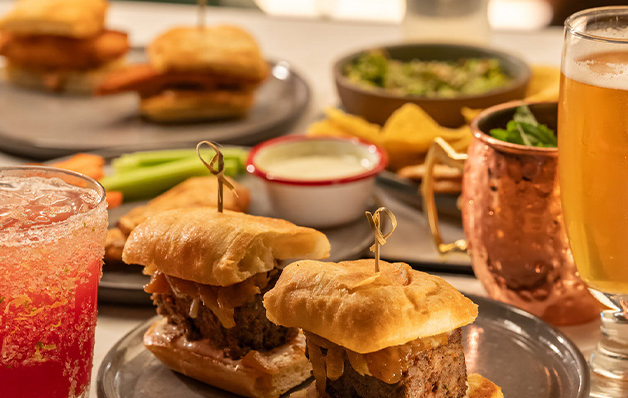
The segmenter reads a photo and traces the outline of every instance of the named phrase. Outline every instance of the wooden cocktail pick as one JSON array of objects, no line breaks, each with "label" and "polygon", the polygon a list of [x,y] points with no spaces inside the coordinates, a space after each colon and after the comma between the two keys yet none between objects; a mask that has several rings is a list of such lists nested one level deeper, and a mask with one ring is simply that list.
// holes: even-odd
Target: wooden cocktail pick
[{"label": "wooden cocktail pick", "polygon": [[[227,186],[237,197],[237,193],[229,180],[224,176],[225,168],[223,155],[216,144],[209,141],[200,141],[196,147],[196,151],[199,158],[209,171],[218,178],[218,198],[217,209],[221,214],[223,211],[223,186]],[[215,154],[209,164],[204,160],[201,154],[200,149],[203,144],[209,145],[215,152]]]},{"label": "wooden cocktail pick", "polygon": [[[390,210],[385,207],[379,207],[373,214],[368,211],[365,212],[367,219],[375,237],[375,241],[370,250],[374,252],[375,258],[374,264],[375,272],[379,272],[380,246],[385,244],[387,238],[396,230],[397,222],[395,215]],[[387,234],[383,235],[381,228],[381,215],[382,213],[387,215],[391,221],[391,230]]]},{"label": "wooden cocktail pick", "polygon": [[198,9],[197,10],[198,14],[197,15],[198,19],[197,24],[198,22],[198,26],[199,30],[204,28],[206,23],[205,22],[207,0],[197,0]]}]

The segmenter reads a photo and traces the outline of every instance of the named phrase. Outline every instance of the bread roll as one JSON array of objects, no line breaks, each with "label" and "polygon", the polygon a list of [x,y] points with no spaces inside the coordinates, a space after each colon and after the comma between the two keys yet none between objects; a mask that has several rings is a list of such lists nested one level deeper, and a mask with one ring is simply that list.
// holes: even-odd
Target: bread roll
[{"label": "bread roll", "polygon": [[160,70],[195,71],[205,71],[212,74],[238,78],[253,82],[259,82],[265,79],[268,73],[268,67],[254,38],[249,34],[236,26],[224,25],[217,26],[195,27],[175,27],[157,37],[148,48],[148,53],[151,64]]},{"label": "bread roll", "polygon": [[125,245],[122,258],[125,263],[145,266],[144,272],[148,274],[160,271],[168,275],[203,284],[226,286],[241,282],[258,273],[271,271],[276,265],[275,259],[279,260],[295,258],[314,258],[319,259],[328,257],[330,248],[329,242],[324,234],[313,229],[296,226],[288,221],[226,211],[220,214],[214,208],[189,208],[165,211],[155,215],[143,222],[132,231]]},{"label": "bread roll", "polygon": [[400,263],[391,264],[380,261],[380,273],[374,273],[373,260],[361,260],[336,263],[303,260],[295,262],[285,267],[275,287],[264,295],[264,303],[268,319],[276,324],[287,327],[299,327],[355,352],[365,354],[418,339],[445,333],[473,322],[478,314],[477,306],[440,277],[414,270],[406,264]]},{"label": "bread roll", "polygon": [[173,123],[214,120],[244,116],[253,104],[255,95],[253,91],[200,91],[166,90],[157,95],[140,99],[140,111],[141,115],[153,121],[161,123]]},{"label": "bread roll", "polygon": [[93,37],[104,29],[105,16],[108,5],[107,0],[21,0],[16,2],[13,9],[0,19],[0,30],[25,35],[52,35],[79,38]]}]

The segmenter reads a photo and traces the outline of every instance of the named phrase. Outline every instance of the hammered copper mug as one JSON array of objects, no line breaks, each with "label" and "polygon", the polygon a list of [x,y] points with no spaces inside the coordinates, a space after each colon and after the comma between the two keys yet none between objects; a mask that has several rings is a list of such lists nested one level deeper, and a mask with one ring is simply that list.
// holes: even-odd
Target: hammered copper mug
[{"label": "hammered copper mug", "polygon": [[[487,133],[493,128],[504,128],[521,102],[512,102],[490,108],[479,115],[471,125],[473,137],[467,154],[456,153],[444,140],[438,139],[432,144],[426,159],[426,174],[421,187],[424,207],[438,251],[443,254],[456,251],[467,251],[471,257],[473,270],[491,298],[517,306],[555,325],[572,325],[586,322],[599,317],[599,304],[591,295],[577,273],[563,224],[557,172],[557,149],[530,147],[504,142],[493,138]],[[440,162],[464,170],[461,204],[463,227],[466,239],[448,244],[444,243],[440,234],[434,196],[432,172],[434,165]],[[539,121],[556,131],[557,103],[536,103],[529,106]]]}]

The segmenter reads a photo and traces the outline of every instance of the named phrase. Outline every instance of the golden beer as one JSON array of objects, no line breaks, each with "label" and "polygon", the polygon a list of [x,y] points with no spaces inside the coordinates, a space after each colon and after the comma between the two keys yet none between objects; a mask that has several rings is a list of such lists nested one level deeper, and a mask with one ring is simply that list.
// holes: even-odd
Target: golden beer
[{"label": "golden beer", "polygon": [[559,173],[564,219],[576,265],[584,281],[592,288],[607,293],[623,294],[628,293],[628,52],[605,52],[577,58],[571,62],[563,65],[561,80],[561,96],[559,102],[558,134],[559,144]]}]

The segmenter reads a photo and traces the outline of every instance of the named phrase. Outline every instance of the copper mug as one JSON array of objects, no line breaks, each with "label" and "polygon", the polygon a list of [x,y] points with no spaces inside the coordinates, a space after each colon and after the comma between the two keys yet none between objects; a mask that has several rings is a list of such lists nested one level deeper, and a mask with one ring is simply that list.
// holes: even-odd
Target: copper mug
[{"label": "copper mug", "polygon": [[[600,307],[579,277],[572,256],[563,223],[557,172],[558,149],[530,147],[499,141],[486,134],[493,128],[504,128],[521,102],[511,102],[487,109],[475,119],[471,126],[473,137],[467,154],[456,153],[444,140],[438,139],[433,143],[426,158],[426,174],[421,187],[424,207],[438,251],[442,254],[458,251],[467,252],[471,256],[473,270],[491,298],[517,306],[555,325],[573,325],[593,320],[599,316]],[[439,162],[464,170],[461,201],[463,227],[466,239],[444,244],[439,230],[432,175],[433,166]],[[557,117],[557,103],[536,103],[529,106],[539,121],[556,131]]]}]

